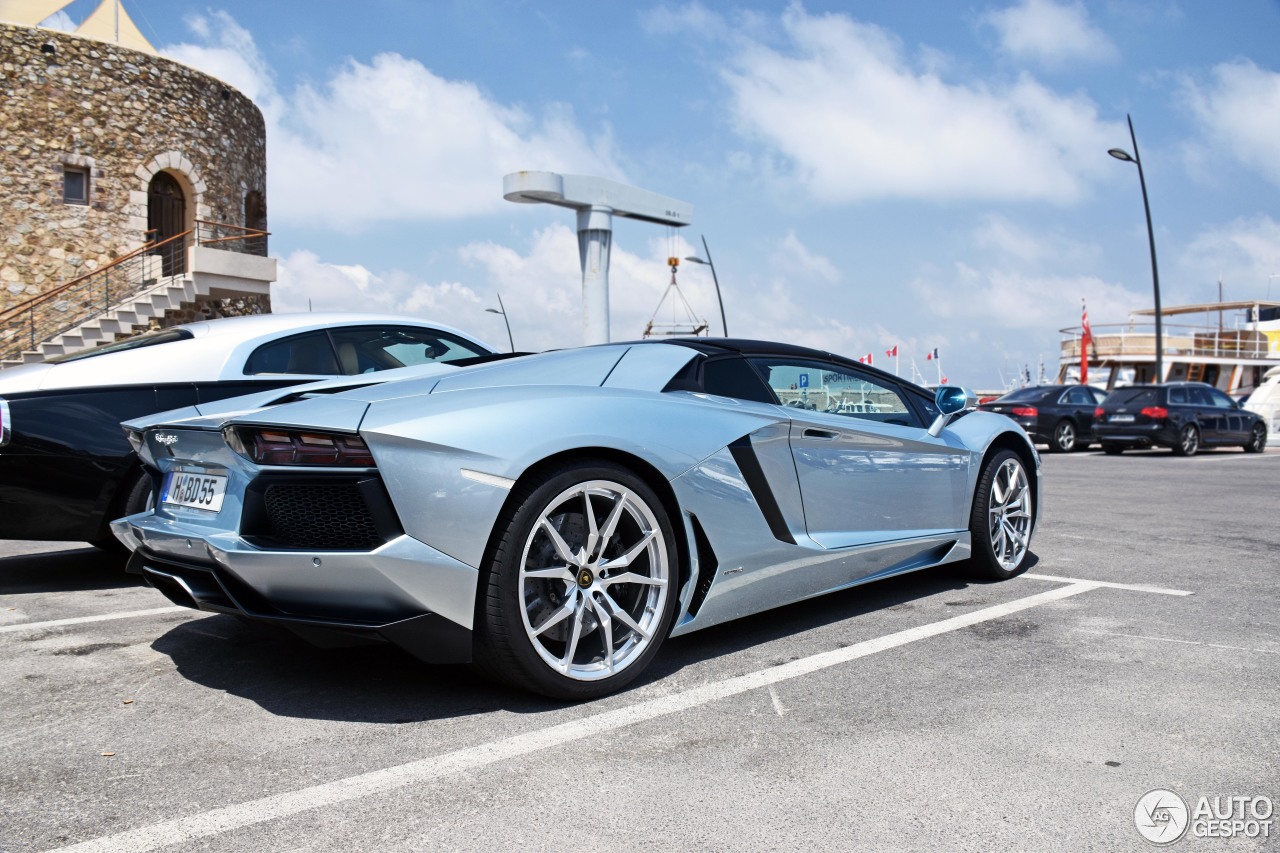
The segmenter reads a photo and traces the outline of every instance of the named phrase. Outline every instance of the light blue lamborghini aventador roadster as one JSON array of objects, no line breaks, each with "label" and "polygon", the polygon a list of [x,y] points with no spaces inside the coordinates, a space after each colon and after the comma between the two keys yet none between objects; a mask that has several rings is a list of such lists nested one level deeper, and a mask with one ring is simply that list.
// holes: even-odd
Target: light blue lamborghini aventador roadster
[{"label": "light blue lamborghini aventador roadster", "polygon": [[723,339],[675,339],[604,345],[530,355],[464,368],[426,367],[408,378],[352,377],[152,416],[126,425],[129,436],[158,481],[155,509],[113,522],[115,534],[134,551],[129,567],[178,604],[282,625],[320,644],[389,641],[430,662],[470,661],[497,678],[550,696],[582,700],[618,690],[643,672],[665,638],[867,581],[961,560],[985,577],[1008,578],[1024,569],[1039,507],[1040,460],[1024,432],[1005,416],[978,412],[973,394],[950,386],[933,395],[895,376],[830,353],[781,344]]}]

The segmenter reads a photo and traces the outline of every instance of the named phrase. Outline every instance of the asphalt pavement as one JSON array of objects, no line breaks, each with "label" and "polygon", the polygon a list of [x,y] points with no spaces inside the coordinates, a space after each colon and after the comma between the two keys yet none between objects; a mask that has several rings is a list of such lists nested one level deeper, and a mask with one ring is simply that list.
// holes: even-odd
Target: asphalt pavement
[{"label": "asphalt pavement", "polygon": [[857,588],[668,641],[651,671],[627,692],[582,706],[554,703],[490,684],[463,667],[429,667],[389,648],[323,650],[236,619],[179,609],[123,571],[121,559],[75,543],[0,542],[0,851],[87,850],[632,850],[1148,850],[1137,823],[1154,833],[1177,830],[1178,808],[1159,789],[1183,802],[1186,836],[1171,849],[1219,851],[1280,849],[1280,816],[1258,816],[1280,799],[1280,524],[1280,451],[1253,456],[1229,449],[1182,460],[1166,452],[1046,454],[1044,507],[1028,574],[1004,583],[973,583],[960,567],[946,567]]}]

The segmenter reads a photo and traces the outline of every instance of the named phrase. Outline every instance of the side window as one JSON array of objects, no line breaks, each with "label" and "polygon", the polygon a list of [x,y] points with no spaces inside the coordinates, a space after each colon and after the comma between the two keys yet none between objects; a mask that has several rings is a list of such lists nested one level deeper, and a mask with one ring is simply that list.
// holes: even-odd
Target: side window
[{"label": "side window", "polygon": [[341,374],[328,335],[323,331],[315,331],[294,336],[262,345],[252,353],[246,363],[245,373],[249,375],[270,374],[290,374],[335,376]]},{"label": "side window", "polygon": [[1090,388],[1089,390],[1095,402],[1095,405],[1100,405],[1103,403],[1107,396],[1106,392],[1095,388]]},{"label": "side window", "polygon": [[440,362],[446,363],[486,354],[483,350],[453,335],[438,331],[411,327],[372,326],[336,328],[330,331],[337,351],[342,374],[355,375],[408,366]]},{"label": "side window", "polygon": [[706,393],[738,399],[771,404],[779,402],[762,381],[758,373],[741,357],[733,356],[707,360],[702,366],[702,387]]},{"label": "side window", "polygon": [[917,419],[897,388],[880,380],[833,363],[768,357],[750,358],[751,364],[777,396],[782,405],[791,407],[908,426],[919,426]]},{"label": "side window", "polygon": [[1222,408],[1235,408],[1234,403],[1226,394],[1216,389],[1207,389],[1212,401],[1213,405]]},{"label": "side window", "polygon": [[1215,404],[1207,389],[1199,387],[1191,387],[1187,389],[1189,401],[1192,405],[1207,406],[1213,406]]},{"label": "side window", "polygon": [[1188,403],[1187,388],[1171,388],[1169,391],[1169,401],[1170,405],[1184,405]]},{"label": "side window", "polygon": [[1086,389],[1080,387],[1076,387],[1067,391],[1063,398],[1063,402],[1068,405],[1093,405],[1093,398]]}]

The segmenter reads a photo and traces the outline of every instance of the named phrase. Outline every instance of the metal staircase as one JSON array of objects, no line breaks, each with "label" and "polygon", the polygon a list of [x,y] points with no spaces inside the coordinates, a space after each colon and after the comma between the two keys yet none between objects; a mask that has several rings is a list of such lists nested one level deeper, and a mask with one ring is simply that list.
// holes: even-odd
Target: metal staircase
[{"label": "metal staircase", "polygon": [[200,221],[196,228],[162,241],[152,241],[105,266],[0,312],[0,370],[94,347],[143,330],[167,313],[193,308],[201,298],[218,298],[231,295],[266,295],[275,276],[275,260],[266,256],[266,232]]}]

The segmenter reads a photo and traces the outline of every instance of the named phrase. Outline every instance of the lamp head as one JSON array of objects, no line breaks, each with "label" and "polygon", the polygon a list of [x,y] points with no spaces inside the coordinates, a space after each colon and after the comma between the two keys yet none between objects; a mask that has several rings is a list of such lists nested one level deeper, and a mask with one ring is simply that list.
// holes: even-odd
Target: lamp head
[{"label": "lamp head", "polygon": [[505,312],[498,309],[488,308],[484,310],[489,313],[501,314],[505,314]]},{"label": "lamp head", "polygon": [[1119,160],[1129,162],[1137,162],[1126,150],[1114,148],[1107,151],[1109,155]]},{"label": "lamp head", "polygon": [[689,256],[684,258],[684,260],[694,263],[706,265],[709,263],[697,256]]}]

